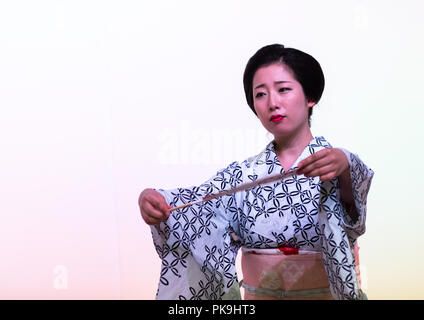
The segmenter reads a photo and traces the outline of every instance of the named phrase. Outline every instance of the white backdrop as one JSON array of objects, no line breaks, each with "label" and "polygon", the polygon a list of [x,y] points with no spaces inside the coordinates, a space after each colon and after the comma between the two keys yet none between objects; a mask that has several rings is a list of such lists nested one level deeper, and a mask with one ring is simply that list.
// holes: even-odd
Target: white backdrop
[{"label": "white backdrop", "polygon": [[321,64],[326,77],[326,86],[322,100],[315,108],[312,124],[313,134],[325,136],[334,146],[342,146],[358,154],[376,172],[369,197],[367,233],[359,240],[364,287],[370,299],[422,299],[424,283],[421,227],[424,222],[421,198],[422,127],[423,107],[422,99],[423,47],[421,37],[424,25],[421,15],[424,6],[421,1],[248,1],[244,0],[218,1],[0,1],[0,213],[2,220],[0,227],[0,299],[154,299],[161,265],[153,246],[149,229],[140,218],[137,202],[139,193],[146,187],[169,188],[198,185],[234,160],[242,160],[261,151],[270,138],[245,102],[241,76],[248,58],[265,44],[280,43],[311,53]]}]

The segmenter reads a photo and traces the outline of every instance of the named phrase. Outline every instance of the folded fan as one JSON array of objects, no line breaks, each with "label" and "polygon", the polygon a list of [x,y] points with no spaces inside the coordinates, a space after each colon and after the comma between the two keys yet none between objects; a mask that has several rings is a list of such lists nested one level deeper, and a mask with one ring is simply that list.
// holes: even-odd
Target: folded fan
[{"label": "folded fan", "polygon": [[202,202],[207,201],[226,195],[232,194],[241,191],[249,189],[259,185],[266,184],[272,182],[281,180],[288,177],[296,174],[297,166],[281,174],[277,174],[263,178],[250,182],[245,183],[231,189],[221,191],[215,194],[211,194],[204,197],[200,200],[193,202],[188,203],[177,207],[171,208],[170,211],[172,211],[183,208],[189,206],[202,203]]}]

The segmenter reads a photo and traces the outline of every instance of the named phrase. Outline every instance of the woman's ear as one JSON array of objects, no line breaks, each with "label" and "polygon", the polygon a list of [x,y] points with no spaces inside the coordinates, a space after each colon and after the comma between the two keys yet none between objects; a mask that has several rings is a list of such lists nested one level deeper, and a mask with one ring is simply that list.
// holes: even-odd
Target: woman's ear
[{"label": "woman's ear", "polygon": [[307,103],[308,107],[313,107],[316,103],[314,101],[310,101]]}]

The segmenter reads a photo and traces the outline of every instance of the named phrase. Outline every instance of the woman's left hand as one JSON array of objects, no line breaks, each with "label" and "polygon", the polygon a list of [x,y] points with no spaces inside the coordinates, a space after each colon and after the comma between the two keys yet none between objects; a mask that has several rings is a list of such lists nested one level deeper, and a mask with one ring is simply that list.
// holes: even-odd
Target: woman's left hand
[{"label": "woman's left hand", "polygon": [[327,148],[317,152],[305,159],[299,162],[298,167],[297,174],[302,174],[308,177],[312,177],[319,176],[321,181],[329,181],[343,174],[349,173],[349,163],[347,158],[345,154],[342,150],[335,148]]}]

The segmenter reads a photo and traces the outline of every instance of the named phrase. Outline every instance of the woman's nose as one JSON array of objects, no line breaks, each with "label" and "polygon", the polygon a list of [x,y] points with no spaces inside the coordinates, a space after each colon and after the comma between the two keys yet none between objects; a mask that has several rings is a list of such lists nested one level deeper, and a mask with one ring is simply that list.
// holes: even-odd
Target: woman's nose
[{"label": "woman's nose", "polygon": [[273,92],[270,92],[268,102],[268,106],[270,110],[275,110],[273,109],[279,108],[278,103],[278,99],[277,95]]}]

